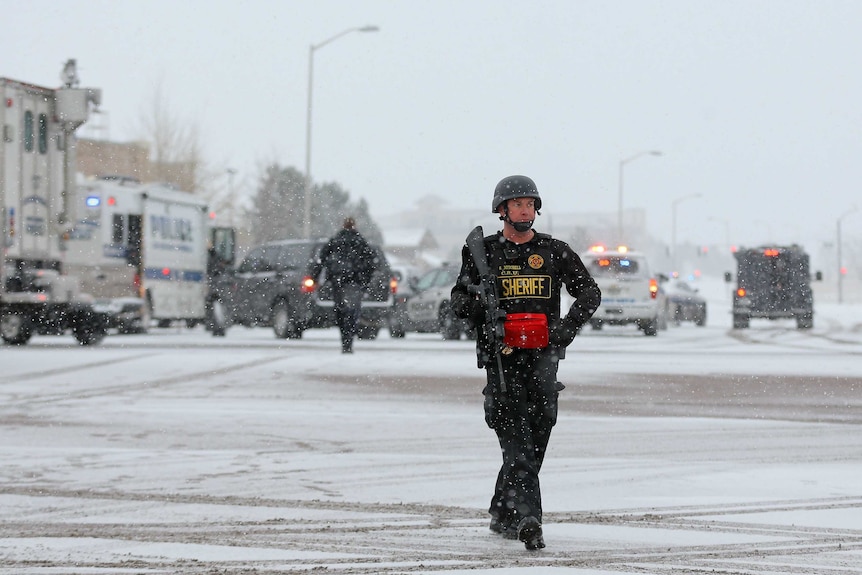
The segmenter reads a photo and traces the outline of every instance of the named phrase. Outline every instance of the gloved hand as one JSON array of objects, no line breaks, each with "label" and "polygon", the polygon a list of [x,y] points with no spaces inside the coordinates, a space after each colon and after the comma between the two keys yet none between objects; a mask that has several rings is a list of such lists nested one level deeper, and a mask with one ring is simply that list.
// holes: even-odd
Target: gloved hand
[{"label": "gloved hand", "polygon": [[476,325],[483,323],[485,320],[485,308],[481,301],[477,298],[472,300],[471,299],[470,310],[470,318]]},{"label": "gloved hand", "polygon": [[580,326],[574,318],[567,316],[558,321],[555,325],[551,326],[549,337],[549,343],[554,346],[564,348],[571,344],[573,340],[578,333]]},{"label": "gloved hand", "polygon": [[484,315],[485,311],[483,306],[479,299],[474,297],[461,296],[459,297],[453,297],[451,304],[456,316],[465,319],[469,319],[475,323],[481,323],[484,319]]}]

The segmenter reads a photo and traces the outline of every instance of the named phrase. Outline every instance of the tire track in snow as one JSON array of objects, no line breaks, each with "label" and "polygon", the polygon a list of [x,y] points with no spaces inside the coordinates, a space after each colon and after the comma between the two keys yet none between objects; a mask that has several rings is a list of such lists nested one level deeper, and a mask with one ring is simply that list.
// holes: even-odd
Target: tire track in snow
[{"label": "tire track in snow", "polygon": [[[539,553],[526,553],[521,544],[490,535],[482,511],[436,505],[291,500],[193,495],[76,491],[57,489],[2,488],[0,493],[38,498],[64,498],[88,503],[81,508],[81,519],[45,516],[43,520],[0,522],[0,537],[77,538],[171,545],[204,545],[231,548],[233,556],[253,556],[265,549],[294,551],[290,559],[168,559],[139,552],[122,558],[75,561],[76,568],[133,569],[143,573],[162,570],[195,574],[224,570],[234,573],[297,573],[312,569],[335,570],[344,574],[387,574],[463,569],[566,567],[637,573],[781,573],[789,575],[824,575],[849,572],[839,565],[843,553],[862,551],[862,530],[729,521],[727,516],[796,511],[862,510],[862,497],[753,502],[738,504],[592,511],[545,514],[546,534],[550,547]],[[147,522],[98,522],[100,506],[120,501],[162,506],[205,505],[233,508],[270,508],[275,516],[264,520]],[[568,524],[671,532],[664,543],[604,547],[556,535]],[[682,532],[706,534],[697,540],[716,539],[719,534],[758,538],[757,542],[688,544],[673,542],[691,538]],[[37,562],[40,569],[69,567],[68,557],[44,557]],[[1,567],[23,573],[35,563],[15,558]],[[300,518],[279,518],[280,510],[285,516],[299,513]],[[182,513],[170,512],[167,516],[182,517]],[[332,513],[321,518],[319,512]]]}]

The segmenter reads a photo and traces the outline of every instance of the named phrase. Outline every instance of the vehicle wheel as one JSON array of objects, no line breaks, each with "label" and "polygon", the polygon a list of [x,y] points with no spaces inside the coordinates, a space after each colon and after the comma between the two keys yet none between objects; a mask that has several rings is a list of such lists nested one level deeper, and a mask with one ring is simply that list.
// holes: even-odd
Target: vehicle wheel
[{"label": "vehicle wheel", "polygon": [[377,338],[379,331],[379,327],[375,326],[358,326],[357,331],[357,335],[358,339],[365,340],[373,340]]},{"label": "vehicle wheel", "polygon": [[438,316],[438,320],[440,332],[445,340],[456,340],[460,339],[461,331],[460,326],[447,301],[440,309]]},{"label": "vehicle wheel", "polygon": [[138,329],[134,325],[130,323],[125,322],[117,325],[117,333],[121,335],[125,335],[138,333]]},{"label": "vehicle wheel", "polygon": [[701,327],[706,326],[707,314],[705,309],[701,310],[697,317],[695,319],[695,325]]},{"label": "vehicle wheel", "polygon": [[227,313],[224,304],[221,300],[216,299],[211,302],[208,307],[208,328],[214,337],[225,337],[228,325],[227,320]]},{"label": "vehicle wheel", "polygon": [[674,325],[679,326],[682,324],[682,312],[678,304],[674,304],[671,309],[670,316]]},{"label": "vehicle wheel", "polygon": [[387,321],[390,337],[399,339],[405,337],[406,333],[406,328],[404,318],[407,312],[397,307],[393,307],[390,311]]},{"label": "vehicle wheel", "polygon": [[590,320],[590,325],[593,330],[599,331],[603,328],[603,324],[601,320]]},{"label": "vehicle wheel", "polygon": [[103,340],[107,333],[107,323],[100,318],[101,317],[86,313],[81,315],[75,323],[72,331],[75,338],[81,346],[88,346],[97,344]]},{"label": "vehicle wheel", "polygon": [[157,327],[162,328],[167,328],[171,327],[172,323],[172,320],[168,319],[159,319],[157,322]]},{"label": "vehicle wheel", "polygon": [[813,314],[809,313],[796,317],[797,323],[797,329],[813,329]]},{"label": "vehicle wheel", "polygon": [[280,339],[299,339],[302,335],[302,329],[296,324],[295,315],[292,309],[285,300],[280,300],[274,307],[272,311],[271,321],[275,335]]},{"label": "vehicle wheel", "polygon": [[642,324],[641,327],[643,331],[645,336],[656,336],[658,332],[658,321],[657,317],[647,321]]},{"label": "vehicle wheel", "polygon": [[32,335],[32,327],[29,315],[20,310],[8,310],[4,312],[0,318],[0,335],[7,344],[14,345],[22,345],[27,343]]},{"label": "vehicle wheel", "polygon": [[733,314],[733,329],[744,329],[748,328],[750,323],[750,319],[748,316],[740,314]]}]

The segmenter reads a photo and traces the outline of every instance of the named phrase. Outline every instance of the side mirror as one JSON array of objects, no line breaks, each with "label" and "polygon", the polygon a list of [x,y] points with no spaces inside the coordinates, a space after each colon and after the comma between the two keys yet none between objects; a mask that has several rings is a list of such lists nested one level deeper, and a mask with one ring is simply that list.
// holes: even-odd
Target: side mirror
[{"label": "side mirror", "polygon": [[724,279],[726,283],[731,283],[732,281],[732,276],[731,272],[725,272],[724,275]]},{"label": "side mirror", "polygon": [[815,281],[822,281],[823,277],[823,275],[821,271],[817,271],[815,274]]},{"label": "side mirror", "polygon": [[215,227],[210,230],[209,244],[211,245],[210,256],[212,265],[222,268],[234,265],[236,256],[236,233],[233,228],[223,227]]}]

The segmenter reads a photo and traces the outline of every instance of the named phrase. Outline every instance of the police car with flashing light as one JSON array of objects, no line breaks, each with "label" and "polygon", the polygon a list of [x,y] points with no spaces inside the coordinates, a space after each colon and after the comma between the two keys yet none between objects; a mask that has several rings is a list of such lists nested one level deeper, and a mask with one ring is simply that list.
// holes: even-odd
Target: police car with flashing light
[{"label": "police car with flashing light", "polygon": [[635,324],[646,336],[656,336],[659,329],[667,328],[666,296],[659,283],[659,278],[651,273],[646,255],[629,249],[625,246],[619,246],[614,251],[601,246],[593,246],[581,259],[601,289],[602,295],[602,303],[589,322],[593,330],[599,330],[605,325],[620,325]]}]

